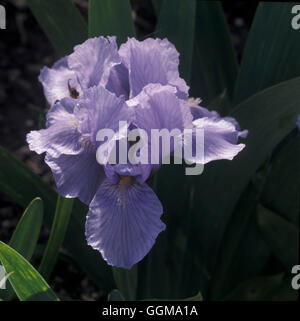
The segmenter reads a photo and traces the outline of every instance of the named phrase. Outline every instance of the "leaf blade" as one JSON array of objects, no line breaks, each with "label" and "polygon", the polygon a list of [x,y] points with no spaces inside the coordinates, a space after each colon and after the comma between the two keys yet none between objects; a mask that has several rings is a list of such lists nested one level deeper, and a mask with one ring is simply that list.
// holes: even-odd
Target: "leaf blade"
[{"label": "leaf blade", "polygon": [[258,223],[263,236],[275,255],[284,265],[288,271],[291,271],[292,267],[297,264],[299,259],[298,254],[299,231],[296,226],[287,221],[268,209],[260,205],[258,209]]},{"label": "leaf blade", "polygon": [[127,0],[120,1],[116,0],[89,0],[89,20],[88,29],[89,37],[108,36],[117,36],[117,40],[119,44],[120,44],[126,41],[128,37],[135,37],[135,32],[134,27],[132,19],[130,2]]},{"label": "leaf blade", "polygon": [[84,42],[87,38],[88,34],[87,30],[87,26],[83,18],[78,10],[70,0],[53,0],[49,1],[37,0],[27,0],[28,5],[45,33],[56,50],[61,56],[63,56],[71,53],[75,45]]},{"label": "leaf blade", "polygon": [[29,261],[32,256],[37,243],[40,231],[42,226],[43,216],[43,201],[39,198],[35,198],[27,207],[16,228],[9,243],[10,246],[20,254],[27,260]]},{"label": "leaf blade", "polygon": [[57,259],[60,247],[64,240],[66,231],[68,227],[70,218],[72,211],[73,207],[74,199],[63,198],[62,196],[58,195],[57,203],[53,223],[51,229],[50,236],[45,250],[43,256],[40,266],[39,271],[47,281],[50,277]]},{"label": "leaf blade", "polygon": [[[21,218],[18,223],[14,232],[10,240],[9,245],[20,254],[27,260],[30,261],[36,247],[38,239],[42,225],[43,217],[43,201],[39,198],[34,198],[25,210]],[[14,293],[12,288],[9,283],[6,290],[3,294],[3,298],[7,301],[12,300]]]},{"label": "leaf blade", "polygon": [[299,53],[300,49],[300,34],[291,27],[291,9],[296,3],[280,2],[282,3],[269,2],[261,2],[258,6],[245,48],[240,71],[236,85],[234,97],[235,104],[268,87],[300,75]]},{"label": "leaf blade", "polygon": [[290,137],[274,157],[270,171],[266,179],[266,183],[263,190],[261,203],[266,207],[269,208],[296,225],[299,223],[300,203],[299,196],[300,184],[300,173],[298,169],[300,161],[300,135],[297,129],[295,129],[296,132],[294,137]]},{"label": "leaf blade", "polygon": [[[23,163],[17,159],[9,152],[0,146],[0,189],[17,202],[20,206],[26,207],[29,202],[37,196],[43,199],[45,205],[44,220],[45,227],[51,228],[56,205],[57,193],[38,176],[34,173]],[[63,245],[66,249],[74,258],[82,269],[94,280],[99,287],[105,291],[109,292],[114,286],[111,270],[99,253],[87,245],[85,238],[85,216],[88,208],[76,199],[74,209]]]},{"label": "leaf blade", "polygon": [[60,301],[55,294],[46,282],[40,275],[32,266],[32,265],[13,249],[7,245],[0,241],[0,258],[3,265],[8,273],[15,272],[10,276],[9,280],[14,290],[18,297],[22,301]]},{"label": "leaf blade", "polygon": [[197,5],[195,29],[195,38],[192,62],[191,95],[195,97],[200,97],[205,104],[209,102],[220,94],[225,90],[227,97],[231,99],[238,72],[238,64],[231,40],[229,30],[220,1],[201,1],[197,0]]},{"label": "leaf blade", "polygon": [[196,10],[196,0],[190,0],[185,1],[177,0],[164,0],[161,6],[156,29],[156,33],[159,38],[163,38],[167,37],[169,41],[173,43],[180,54],[180,64],[179,66],[181,75],[189,85],[190,82],[191,70],[191,59],[193,51],[194,39],[195,14]]},{"label": "leaf blade", "polygon": [[[219,250],[227,223],[241,194],[257,170],[272,152],[279,142],[296,127],[296,122],[300,109],[299,101],[300,97],[300,76],[271,87],[249,98],[233,110],[231,114],[239,123],[243,129],[249,129],[249,134],[246,141],[246,148],[232,161],[219,161],[205,166],[204,173],[198,178],[194,178],[195,190],[202,193],[196,193],[193,203],[193,214],[187,249],[189,249],[188,258],[192,260],[191,267],[184,272],[185,278],[184,285],[189,286],[196,291],[197,281],[204,287],[200,290],[205,294],[205,287],[209,284],[211,276],[216,266],[216,256]],[[206,268],[200,273],[196,273],[196,258]],[[193,249],[193,244],[199,244],[199,246]],[[196,277],[199,281],[192,279]]]}]

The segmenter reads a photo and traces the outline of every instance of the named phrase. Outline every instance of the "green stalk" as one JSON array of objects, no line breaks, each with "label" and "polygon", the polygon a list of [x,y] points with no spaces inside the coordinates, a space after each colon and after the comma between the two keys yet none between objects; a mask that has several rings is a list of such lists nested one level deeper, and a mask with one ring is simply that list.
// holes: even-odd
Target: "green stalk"
[{"label": "green stalk", "polygon": [[64,239],[67,229],[72,211],[74,199],[66,198],[59,195],[57,201],[55,213],[53,223],[51,229],[50,236],[45,250],[43,256],[39,269],[39,271],[46,280],[49,280],[50,277],[57,260],[59,250]]},{"label": "green stalk", "polygon": [[132,301],[136,300],[137,280],[137,265],[135,265],[129,270],[125,269],[116,267],[112,267],[112,270],[115,282],[117,286],[117,287],[124,296],[127,301]]}]

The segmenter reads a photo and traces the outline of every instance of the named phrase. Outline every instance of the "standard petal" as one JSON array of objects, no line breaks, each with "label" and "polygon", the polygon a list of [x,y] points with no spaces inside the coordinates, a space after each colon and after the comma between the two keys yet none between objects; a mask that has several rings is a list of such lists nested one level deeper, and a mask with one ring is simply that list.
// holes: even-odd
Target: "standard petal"
[{"label": "standard petal", "polygon": [[48,154],[45,156],[45,161],[51,169],[57,186],[58,192],[65,197],[73,198],[77,197],[84,203],[88,205],[92,200],[105,177],[103,167],[97,163],[95,153],[88,152],[84,152],[78,155],[62,155],[57,158],[54,158]]},{"label": "standard petal", "polygon": [[121,121],[127,122],[129,126],[131,119],[131,112],[125,102],[124,97],[118,97],[101,86],[93,87],[84,92],[82,99],[79,100],[74,110],[74,114],[79,123],[79,131],[82,133],[86,133],[90,134],[92,143],[95,143],[97,134],[99,130],[107,128],[117,132],[125,126],[119,127]]},{"label": "standard petal", "polygon": [[115,66],[111,69],[110,73],[106,87],[109,91],[114,93],[118,96],[119,96],[123,95],[127,101],[128,97],[129,98],[130,91],[129,86],[129,76],[128,69],[122,64],[120,64]]},{"label": "standard petal", "polygon": [[64,57],[55,63],[52,68],[44,67],[41,71],[39,77],[39,81],[43,84],[44,93],[49,104],[52,105],[57,101],[65,97],[70,97],[70,88],[74,88],[78,93],[81,93],[81,89],[77,81],[75,72],[69,69],[67,63],[67,57]]},{"label": "standard petal", "polygon": [[115,65],[120,63],[120,56],[119,58],[115,37],[109,37],[109,39],[102,37],[90,38],[83,43],[74,47],[74,52],[68,56],[68,65],[70,69],[76,73],[79,82],[83,89],[86,89],[100,84],[105,86],[107,82],[111,68]]},{"label": "standard petal", "polygon": [[120,47],[119,52],[121,59],[129,71],[130,93],[130,97],[135,97],[148,83],[159,83],[163,85],[171,85],[177,87],[179,98],[187,98],[189,88],[186,84],[184,80],[180,78],[178,69],[179,63],[179,54],[173,44],[172,44],[166,39],[153,39],[149,38],[143,41],[139,41],[133,38],[129,38],[127,42]]},{"label": "standard petal", "polygon": [[150,142],[149,147],[148,157],[151,158],[151,164],[161,164],[166,157],[167,163],[169,160],[168,156],[173,152],[174,146],[178,144],[184,129],[193,127],[192,121],[193,119],[190,109],[186,104],[184,100],[179,99],[176,95],[176,89],[171,86],[163,86],[159,84],[149,84],[144,88],[140,94],[130,101],[134,114],[134,123],[137,128],[145,130],[148,134],[148,142]]},{"label": "standard petal", "polygon": [[62,154],[77,154],[81,152],[83,147],[80,143],[80,134],[77,129],[77,122],[72,112],[74,107],[74,100],[70,98],[64,98],[53,106],[47,114],[47,124],[48,128],[37,131],[31,131],[27,136],[27,141],[31,150],[40,154],[44,152],[47,152],[54,157],[58,157]]},{"label": "standard petal", "polygon": [[[212,118],[204,117],[193,122],[196,129],[204,129],[204,155],[200,155],[200,158],[196,162],[205,164],[211,161],[217,160],[224,159],[232,160],[245,146],[244,144],[237,144],[239,136],[239,132],[233,123],[225,119],[219,118]],[[192,141],[193,147],[193,151],[195,150],[196,138],[196,134]]]},{"label": "standard petal", "polygon": [[162,206],[156,195],[148,185],[144,184],[135,184],[131,185],[123,184],[112,185],[108,181],[104,181],[98,191],[90,205],[86,223],[86,236],[88,244],[100,252],[108,264],[119,267],[129,269],[138,262],[149,252],[153,245],[158,234],[165,229],[165,225],[160,219],[163,211]]},{"label": "standard petal", "polygon": [[184,128],[192,128],[192,124],[193,118],[189,108],[183,100],[179,99],[176,95],[176,90],[171,86],[163,86],[159,84],[149,84],[144,88],[140,94],[131,101],[133,103],[134,121],[136,126],[145,130],[150,133],[151,129],[166,129],[170,131],[174,129],[178,129],[182,132]]}]

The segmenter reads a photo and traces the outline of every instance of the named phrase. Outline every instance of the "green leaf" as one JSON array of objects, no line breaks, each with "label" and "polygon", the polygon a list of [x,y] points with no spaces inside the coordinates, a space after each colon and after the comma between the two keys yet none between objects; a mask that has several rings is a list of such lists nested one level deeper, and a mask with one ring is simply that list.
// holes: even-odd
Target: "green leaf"
[{"label": "green leaf", "polygon": [[[0,190],[9,195],[12,199],[25,208],[35,197],[41,197],[46,205],[45,208],[45,213],[53,215],[51,207],[55,206],[55,202],[56,194],[52,188],[44,182],[43,182],[41,178],[30,170],[25,164],[18,160],[9,152],[0,146]],[[51,215],[48,221],[51,222]],[[47,219],[48,215],[45,218]]]},{"label": "green leaf", "polygon": [[[300,112],[300,78],[295,78],[262,91],[241,103],[231,114],[239,123],[243,129],[249,129],[249,135],[245,141],[246,147],[233,161],[220,161],[205,165],[203,174],[199,177],[193,177],[194,190],[199,192],[194,193],[192,204],[193,212],[187,247],[188,251],[186,260],[191,260],[183,274],[185,278],[184,283],[187,289],[197,290],[202,283],[201,292],[205,293],[203,289],[210,281],[211,276],[216,268],[216,259],[227,224],[239,198],[249,182],[258,169],[271,154],[279,142],[296,127],[297,116]],[[173,207],[178,204],[177,200],[173,199]],[[199,269],[198,263],[203,271],[199,274]]]},{"label": "green leaf", "polygon": [[86,23],[78,10],[71,0],[53,0],[49,1],[39,0],[26,0],[31,10],[38,22],[58,53],[62,56],[69,54],[72,52],[74,45],[82,43],[86,40],[88,35]]},{"label": "green leaf", "polygon": [[163,38],[167,37],[169,41],[173,43],[180,54],[180,71],[181,75],[189,85],[192,65],[192,58],[194,42],[195,15],[196,9],[196,0],[188,0],[184,1],[178,0],[164,0],[161,7],[155,34],[158,38]]},{"label": "green leaf", "polygon": [[126,41],[128,37],[135,37],[135,32],[132,18],[130,2],[129,0],[121,0],[123,1],[115,0],[89,0],[89,37],[108,36],[117,36],[117,40],[119,44],[120,44]]},{"label": "green leaf", "polygon": [[[35,198],[28,206],[20,220],[14,232],[10,241],[9,245],[27,260],[30,261],[36,247],[38,239],[42,225],[43,217],[43,201],[39,198]],[[12,287],[8,284],[5,292],[4,292],[2,297],[7,301],[11,300],[14,294]]]},{"label": "green leaf", "polygon": [[294,265],[298,264],[299,258],[298,252],[299,250],[299,231],[297,227],[292,224],[266,208],[262,206],[259,206],[258,211],[258,223],[261,230],[263,236],[278,259],[284,264],[288,271],[290,271]]},{"label": "green leaf", "polygon": [[137,280],[137,274],[138,272],[137,265],[134,265],[130,270],[114,267],[112,267],[114,279],[116,284],[118,288],[124,296],[127,301],[129,301],[136,300]]},{"label": "green leaf", "polygon": [[[200,177],[186,177],[181,166],[162,166],[157,175],[156,191],[164,209],[163,220],[169,228],[158,236],[156,243],[147,257],[139,266],[139,276],[138,298],[157,297],[164,297],[177,298],[179,293],[184,296],[189,296],[191,292],[201,290],[205,297],[212,277],[218,272],[216,262],[225,231],[234,209],[241,195],[258,169],[271,154],[279,142],[296,127],[296,120],[300,110],[300,78],[296,78],[269,88],[251,97],[242,103],[233,110],[231,116],[235,117],[243,129],[249,129],[249,134],[245,142],[247,147],[232,161],[220,161],[205,165],[204,172]],[[248,239],[255,244],[255,240],[251,240],[251,234]],[[174,240],[180,237],[180,241]]]},{"label": "green leaf", "polygon": [[281,215],[295,224],[299,224],[300,202],[300,196],[299,192],[300,188],[300,173],[299,169],[300,157],[300,136],[299,131],[295,129],[296,133],[294,137],[290,138],[278,152],[275,156],[272,162],[270,172],[267,178],[262,197],[262,204]]},{"label": "green leaf", "polygon": [[300,76],[300,65],[299,61],[300,43],[300,33],[292,28],[291,23],[292,18],[291,9],[297,3],[287,2],[260,2],[258,7],[248,38],[245,48],[239,75],[236,85],[234,98],[235,104],[268,87],[289,79]]},{"label": "green leaf", "polygon": [[279,274],[272,276],[263,276],[250,279],[242,283],[235,289],[229,294],[226,296],[225,300],[258,301],[286,301],[297,300],[297,291],[293,290],[291,286],[291,280],[284,278],[284,274]]},{"label": "green leaf", "polygon": [[10,241],[9,245],[27,260],[30,260],[34,252],[37,243],[41,228],[43,219],[43,201],[39,198],[35,198],[28,206],[25,211],[18,224],[14,232]]},{"label": "green leaf", "polygon": [[22,301],[60,301],[55,294],[46,282],[41,276],[33,267],[32,265],[13,249],[7,245],[0,241],[0,259],[8,274],[9,273],[13,272],[9,279],[10,282],[14,290],[18,297]]},{"label": "green leaf", "polygon": [[40,266],[39,271],[47,281],[50,277],[53,269],[57,260],[59,250],[64,239],[68,226],[73,206],[74,200],[75,199],[65,198],[59,195],[57,201],[56,209],[49,239],[45,250],[43,256]]},{"label": "green leaf", "polygon": [[[46,227],[51,228],[54,215],[57,197],[57,193],[38,176],[20,161],[15,158],[11,153],[0,147],[0,190],[7,194],[21,206],[26,207],[31,200],[36,197],[42,198],[44,202],[44,223]],[[74,209],[63,245],[64,247],[77,262],[84,272],[88,274],[102,290],[108,292],[113,288],[114,284],[110,267],[104,261],[99,253],[87,245],[85,237],[85,216],[88,208],[76,199],[74,205]]]},{"label": "green leaf", "polygon": [[269,258],[270,250],[261,237],[256,221],[256,211],[260,193],[251,182],[242,195],[227,225],[226,229],[218,255],[216,264],[219,268],[215,270],[212,280],[209,299],[212,300],[218,300],[220,299],[242,281],[251,277],[258,275]]},{"label": "green leaf", "polygon": [[216,97],[208,104],[207,104],[206,108],[210,110],[215,110],[221,113],[222,114],[224,114],[225,111],[229,110],[231,106],[231,101],[230,103],[229,99],[226,88],[221,94]]},{"label": "green leaf", "polygon": [[200,288],[185,292],[181,291],[184,276],[183,271],[183,267],[190,262],[186,261],[185,254],[187,243],[187,236],[189,232],[190,216],[190,212],[188,208],[189,200],[195,191],[188,190],[189,184],[189,180],[184,174],[184,166],[174,165],[165,165],[160,169],[151,182],[151,186],[161,201],[163,206],[164,212],[162,219],[168,229],[159,234],[153,247],[148,255],[138,266],[139,270],[138,295],[138,299],[153,298],[157,298],[161,299],[166,298],[173,299],[177,299],[184,296],[188,296],[202,288]]},{"label": "green leaf", "polygon": [[121,292],[119,290],[115,289],[111,291],[108,296],[108,301],[125,301],[125,299]]},{"label": "green leaf", "polygon": [[152,3],[157,16],[158,16],[161,8],[162,2],[164,0],[152,0]]},{"label": "green leaf", "polygon": [[[193,55],[189,55],[187,59],[192,60],[191,92],[191,96],[196,97],[202,97],[204,105],[209,102],[226,90],[226,94],[231,99],[238,71],[238,66],[235,54],[234,52],[228,27],[220,1],[207,1],[197,0],[195,27],[195,33]],[[194,19],[192,16],[187,19]],[[178,12],[179,16],[183,13]],[[183,37],[187,36],[185,33]],[[183,3],[186,1],[180,1]]]}]

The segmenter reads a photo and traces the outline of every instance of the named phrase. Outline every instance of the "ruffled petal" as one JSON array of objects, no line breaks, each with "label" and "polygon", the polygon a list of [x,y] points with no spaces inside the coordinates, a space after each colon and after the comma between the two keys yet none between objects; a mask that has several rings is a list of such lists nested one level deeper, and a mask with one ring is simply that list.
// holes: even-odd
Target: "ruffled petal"
[{"label": "ruffled petal", "polygon": [[73,123],[75,123],[75,119],[73,114],[74,112],[75,102],[73,99],[69,98],[63,98],[61,101],[53,105],[49,110],[46,116],[46,126],[47,128],[59,122],[63,122],[64,123],[70,121],[71,119]]},{"label": "ruffled petal", "polygon": [[67,57],[64,57],[55,63],[52,68],[44,67],[41,71],[39,77],[39,81],[43,84],[44,93],[49,104],[52,105],[57,101],[65,97],[70,97],[70,88],[74,88],[78,93],[81,93],[81,89],[79,84],[78,84],[75,72],[69,69],[67,63]]},{"label": "ruffled petal", "polygon": [[[218,112],[217,112],[213,110],[211,111],[199,105],[198,102],[200,102],[199,99],[195,99],[189,100],[192,98],[189,98],[187,102],[191,109],[190,108],[194,120],[201,118],[207,117],[210,118],[221,119],[221,117]],[[241,129],[238,123],[234,118],[230,117],[224,117],[223,119],[233,124],[238,133],[238,136],[242,138],[246,138],[248,134],[248,130],[245,130],[241,131]],[[193,104],[193,101],[195,101],[195,104]]]},{"label": "ruffled petal", "polygon": [[[232,160],[245,146],[244,144],[237,144],[239,136],[239,132],[233,123],[225,119],[219,118],[212,118],[204,117],[197,120],[193,122],[196,129],[204,129],[204,155],[199,155],[199,157],[192,160],[186,159],[192,162],[201,163],[205,164],[211,161],[217,160],[224,159]],[[193,151],[195,151],[195,146],[198,142],[196,140],[197,135],[193,135],[192,145]],[[186,140],[184,144],[187,144]]]},{"label": "ruffled petal", "polygon": [[191,106],[190,104],[191,110],[191,114],[192,112],[193,118],[194,120],[205,117],[210,117],[208,118],[215,117],[220,117],[220,115],[215,111],[210,111],[207,109],[203,107],[199,106]]},{"label": "ruffled petal", "polygon": [[111,68],[115,65],[120,63],[120,58],[118,54],[115,37],[110,37],[107,39],[103,37],[99,37],[97,38],[90,38],[83,43],[74,47],[74,52],[68,56],[68,65],[70,69],[76,73],[79,82],[83,90],[99,84],[105,86],[107,82]]},{"label": "ruffled petal", "polygon": [[114,93],[118,96],[119,96],[123,95],[127,101],[128,97],[129,98],[130,91],[129,86],[129,76],[128,69],[122,64],[120,64],[115,66],[111,69],[110,73],[106,87],[109,91]]},{"label": "ruffled petal", "polygon": [[73,198],[77,197],[84,203],[88,205],[95,195],[100,185],[105,178],[103,167],[97,163],[95,153],[84,152],[78,155],[62,155],[57,158],[54,158],[47,154],[45,158],[45,161],[51,169],[56,183],[59,194],[65,197]]},{"label": "ruffled petal", "polygon": [[148,185],[144,184],[140,185],[138,184],[128,185],[127,183],[114,185],[104,180],[90,205],[86,223],[86,236],[88,244],[100,252],[108,264],[119,267],[129,269],[146,255],[152,247],[158,234],[165,229],[165,225],[160,219],[163,211],[162,206],[156,195]]},{"label": "ruffled petal", "polygon": [[143,41],[139,41],[133,38],[129,38],[125,44],[121,45],[119,52],[122,61],[129,71],[130,93],[130,97],[135,97],[148,83],[159,83],[163,85],[171,85],[176,87],[180,98],[187,98],[189,88],[186,84],[184,80],[180,78],[178,69],[179,63],[179,54],[173,44],[172,44],[166,39],[153,39],[149,38]]},{"label": "ruffled petal", "polygon": [[[186,104],[184,100],[179,99],[176,95],[176,89],[171,86],[163,86],[159,84],[149,84],[143,89],[141,93],[129,102],[134,112],[134,123],[137,128],[145,130],[148,135],[148,139],[149,147],[148,156],[150,164],[161,164],[164,158],[169,156],[174,151],[175,145],[181,143],[181,136],[185,128],[192,128],[193,126],[192,122],[193,118],[189,108]],[[163,138],[156,139],[152,139],[150,144],[151,135],[153,132],[153,128],[160,131],[167,141],[163,141]],[[170,149],[164,149],[163,146],[167,146],[168,142],[170,145]],[[167,131],[173,138],[167,134]],[[154,157],[151,158],[151,153]],[[166,136],[163,135],[165,131]]]},{"label": "ruffled petal", "polygon": [[65,98],[51,108],[47,116],[47,122],[48,128],[30,132],[27,136],[27,141],[31,150],[40,154],[47,151],[52,157],[57,157],[63,154],[75,155],[81,152],[83,148],[80,142],[80,134],[77,129],[77,122],[72,112],[74,105],[74,100],[70,98]]},{"label": "ruffled petal", "polygon": [[171,86],[163,86],[159,84],[148,84],[138,96],[131,100],[131,102],[134,114],[134,121],[136,126],[145,130],[150,133],[151,129],[166,129],[170,131],[173,129],[178,129],[182,132],[184,128],[192,128],[192,124],[193,118],[190,110],[183,100],[179,99],[176,95],[176,90]]},{"label": "ruffled petal", "polygon": [[131,120],[131,112],[125,102],[124,97],[118,97],[101,86],[93,87],[84,92],[82,99],[79,100],[74,110],[74,114],[79,124],[79,131],[84,134],[90,134],[91,140],[95,144],[97,134],[99,130],[107,128],[112,130],[116,133],[124,126],[119,127],[121,121],[126,122],[129,124]]}]

